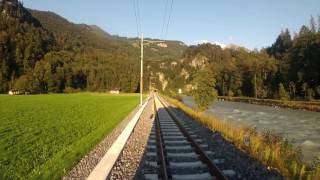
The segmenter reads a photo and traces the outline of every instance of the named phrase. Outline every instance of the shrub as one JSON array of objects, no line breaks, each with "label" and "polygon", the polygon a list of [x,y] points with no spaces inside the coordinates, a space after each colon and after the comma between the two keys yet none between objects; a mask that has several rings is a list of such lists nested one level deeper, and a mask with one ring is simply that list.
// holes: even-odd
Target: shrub
[{"label": "shrub", "polygon": [[286,91],[282,83],[280,83],[279,86],[279,98],[282,100],[288,100],[289,98],[288,92]]},{"label": "shrub", "polygon": [[309,88],[307,91],[307,100],[312,101],[310,100],[314,100],[315,93],[313,89]]},{"label": "shrub", "polygon": [[207,69],[205,69],[200,71],[194,80],[194,83],[196,87],[196,89],[194,89],[192,93],[195,101],[200,111],[204,111],[209,107],[211,103],[217,99],[217,91],[215,90],[215,86],[216,80],[215,80],[213,72]]},{"label": "shrub", "polygon": [[78,93],[82,91],[79,89],[75,89],[71,87],[66,87],[64,91],[64,93]]}]

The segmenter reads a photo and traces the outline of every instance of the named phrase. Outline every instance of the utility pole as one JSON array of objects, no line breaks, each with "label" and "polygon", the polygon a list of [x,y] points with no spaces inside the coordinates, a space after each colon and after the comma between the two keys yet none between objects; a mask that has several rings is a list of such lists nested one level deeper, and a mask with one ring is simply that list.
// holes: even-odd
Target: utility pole
[{"label": "utility pole", "polygon": [[141,68],[140,77],[140,104],[142,107],[143,102],[142,104],[143,100],[143,34],[141,34],[141,66],[140,70]]}]

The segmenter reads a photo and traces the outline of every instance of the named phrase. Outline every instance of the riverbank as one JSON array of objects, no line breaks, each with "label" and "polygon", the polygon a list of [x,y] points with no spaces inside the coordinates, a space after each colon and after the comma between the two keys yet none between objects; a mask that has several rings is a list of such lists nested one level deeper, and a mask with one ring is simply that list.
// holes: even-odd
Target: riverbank
[{"label": "riverbank", "polygon": [[218,99],[220,100],[224,100],[238,102],[250,103],[251,104],[264,105],[276,107],[287,108],[312,111],[319,112],[320,112],[320,101],[291,101],[285,100],[265,99],[259,99],[247,97],[235,97],[219,96]]},{"label": "riverbank", "polygon": [[208,115],[194,111],[193,109],[178,101],[174,99],[168,98],[168,102],[169,101],[197,120],[206,127],[214,131],[221,133],[224,138],[231,142],[254,158],[259,160],[269,167],[276,169],[284,175],[290,178],[315,179],[320,178],[320,167],[305,164],[301,159],[301,154],[299,150],[293,147],[291,143],[284,139],[279,136],[274,135],[270,133],[261,133],[256,131],[255,129],[236,126],[234,123],[228,121],[224,121]]}]

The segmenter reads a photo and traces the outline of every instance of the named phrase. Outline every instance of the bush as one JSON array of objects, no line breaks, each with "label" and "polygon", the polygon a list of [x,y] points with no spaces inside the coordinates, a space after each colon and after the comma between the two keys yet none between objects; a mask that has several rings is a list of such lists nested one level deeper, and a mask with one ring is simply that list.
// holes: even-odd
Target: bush
[{"label": "bush", "polygon": [[307,91],[307,100],[312,101],[310,100],[314,100],[315,93],[313,89],[309,88]]},{"label": "bush", "polygon": [[66,87],[64,91],[64,93],[78,93],[82,91],[79,89],[75,89],[71,87]]},{"label": "bush", "polygon": [[16,80],[14,85],[14,89],[21,90],[29,90],[31,89],[29,85],[29,81],[28,76],[24,75],[21,76]]},{"label": "bush", "polygon": [[214,73],[208,69],[204,69],[199,72],[194,80],[194,85],[195,83],[196,88],[192,93],[195,101],[200,111],[205,111],[210,105],[213,102],[217,99],[217,92],[215,88],[215,85],[216,81],[214,77]]},{"label": "bush", "polygon": [[288,92],[286,91],[282,83],[280,83],[279,86],[279,99],[284,100],[288,100],[289,98]]}]

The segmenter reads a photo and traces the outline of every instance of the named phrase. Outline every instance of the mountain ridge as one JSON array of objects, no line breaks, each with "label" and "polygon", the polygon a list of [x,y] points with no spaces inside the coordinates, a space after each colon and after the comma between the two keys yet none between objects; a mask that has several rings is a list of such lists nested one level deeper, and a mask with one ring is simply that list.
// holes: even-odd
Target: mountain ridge
[{"label": "mountain ridge", "polygon": [[[35,93],[44,92],[54,92],[58,93],[72,90],[103,91],[117,87],[121,88],[125,92],[135,92],[139,86],[140,40],[136,38],[120,37],[115,35],[111,35],[96,25],[76,24],[53,12],[27,9],[17,0],[1,0],[0,29],[0,93],[8,92],[9,89],[18,89]],[[186,47],[184,43],[180,41],[164,41],[165,45],[157,43],[150,43],[156,39],[146,38],[145,59],[145,67],[151,67],[153,61],[171,61],[180,57]],[[150,76],[152,72],[148,71],[145,75],[145,89],[147,89]]]}]

